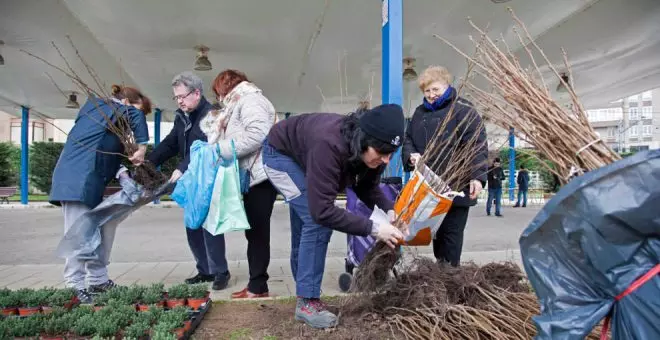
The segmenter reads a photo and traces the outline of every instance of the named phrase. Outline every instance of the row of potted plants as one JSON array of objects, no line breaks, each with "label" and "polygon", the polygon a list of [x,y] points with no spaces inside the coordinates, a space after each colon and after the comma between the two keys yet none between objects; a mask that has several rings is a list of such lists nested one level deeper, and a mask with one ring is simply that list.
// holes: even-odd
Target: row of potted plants
[{"label": "row of potted plants", "polygon": [[0,289],[0,307],[4,316],[15,315],[28,316],[42,311],[46,313],[50,312],[53,308],[60,307],[69,309],[78,302],[73,289],[64,289],[44,288],[36,290],[25,288],[16,291],[12,291],[8,289]]},{"label": "row of potted plants", "polygon": [[112,300],[102,309],[96,310],[91,306],[82,306],[68,310],[62,307],[56,307],[48,314],[38,314],[27,317],[6,317],[0,320],[0,339],[11,338],[38,338],[46,340],[56,340],[68,338],[85,339],[133,339],[137,340],[149,338],[153,340],[164,339],[170,340],[182,338],[191,326],[191,320],[188,308],[181,306],[168,310],[154,306],[143,312],[138,312],[133,305],[126,305],[117,300]]},{"label": "row of potted plants", "polygon": [[[129,287],[117,287],[94,297],[95,309],[101,309],[111,301],[117,301],[127,305],[133,305],[137,310],[146,311],[151,306],[162,308],[174,308],[178,306],[187,306],[194,310],[200,309],[209,299],[209,293],[207,284],[191,285],[182,284],[172,286],[168,291],[164,291],[164,285],[159,283],[148,286],[138,285],[133,285]],[[27,316],[42,312],[47,314],[57,307],[69,309],[78,303],[74,289],[56,289],[52,288],[32,289],[25,288],[14,291],[7,289],[0,289],[0,307],[4,316],[16,315]]]},{"label": "row of potted plants", "polygon": [[199,310],[209,299],[209,293],[207,284],[189,285],[185,284],[175,285],[171,287],[165,293],[163,284],[154,284],[150,286],[143,286],[135,285],[128,287],[117,287],[94,297],[95,309],[101,309],[110,301],[115,300],[120,301],[127,305],[135,305],[138,310],[143,311],[147,310],[152,306],[171,309],[180,306],[187,306],[194,310]]}]

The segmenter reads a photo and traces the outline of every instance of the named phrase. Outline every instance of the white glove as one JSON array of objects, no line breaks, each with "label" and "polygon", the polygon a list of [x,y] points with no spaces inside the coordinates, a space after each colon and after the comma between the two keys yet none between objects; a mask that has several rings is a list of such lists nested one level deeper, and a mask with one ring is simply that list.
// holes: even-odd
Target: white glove
[{"label": "white glove", "polygon": [[390,224],[381,224],[373,223],[371,233],[371,235],[377,239],[377,240],[385,242],[390,248],[395,248],[399,240],[403,239],[404,237],[401,231],[400,232],[397,228]]},{"label": "white glove", "polygon": [[421,154],[417,153],[412,153],[410,156],[410,163],[414,166],[416,166],[418,162],[421,158]]}]

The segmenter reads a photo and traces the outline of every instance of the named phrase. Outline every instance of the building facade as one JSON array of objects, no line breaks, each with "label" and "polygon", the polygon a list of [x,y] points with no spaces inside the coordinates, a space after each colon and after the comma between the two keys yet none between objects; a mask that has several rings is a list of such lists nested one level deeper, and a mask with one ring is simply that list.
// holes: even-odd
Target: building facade
[{"label": "building facade", "polygon": [[587,110],[587,116],[591,124],[601,139],[607,143],[614,150],[620,152],[637,151],[660,148],[660,88],[612,102],[609,106],[591,110]]}]

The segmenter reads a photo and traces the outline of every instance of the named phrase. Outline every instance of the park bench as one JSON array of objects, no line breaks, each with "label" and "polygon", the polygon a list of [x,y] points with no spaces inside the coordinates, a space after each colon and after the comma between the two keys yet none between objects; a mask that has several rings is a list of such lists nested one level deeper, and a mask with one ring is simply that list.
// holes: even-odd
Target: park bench
[{"label": "park bench", "polygon": [[9,204],[9,202],[8,198],[16,194],[17,190],[17,187],[0,187],[0,204],[5,203]]}]

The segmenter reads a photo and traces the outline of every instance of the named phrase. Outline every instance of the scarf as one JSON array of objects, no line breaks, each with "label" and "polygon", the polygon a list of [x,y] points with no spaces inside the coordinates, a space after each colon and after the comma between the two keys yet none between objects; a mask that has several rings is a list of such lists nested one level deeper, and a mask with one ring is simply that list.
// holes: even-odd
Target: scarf
[{"label": "scarf", "polygon": [[436,99],[433,103],[429,103],[425,97],[423,98],[423,102],[424,106],[427,110],[434,111],[438,110],[441,108],[454,97],[455,89],[451,86],[449,86],[442,96]]},{"label": "scarf", "polygon": [[222,100],[222,108],[219,110],[211,110],[200,123],[201,130],[206,134],[208,143],[213,144],[220,140],[224,139],[224,133],[233,112],[236,106],[242,97],[251,93],[260,93],[261,91],[257,86],[249,82],[243,81],[234,87]]}]

